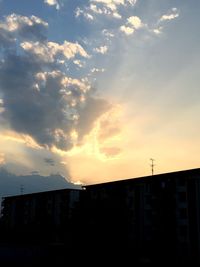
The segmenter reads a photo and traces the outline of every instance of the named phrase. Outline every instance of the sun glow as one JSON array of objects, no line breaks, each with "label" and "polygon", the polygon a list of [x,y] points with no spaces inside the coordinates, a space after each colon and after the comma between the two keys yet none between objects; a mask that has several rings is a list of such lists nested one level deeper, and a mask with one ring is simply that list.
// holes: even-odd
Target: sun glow
[{"label": "sun glow", "polygon": [[7,131],[2,131],[1,135],[0,133],[0,138],[6,141],[11,141],[19,143],[24,144],[28,147],[30,147],[34,149],[42,149],[42,147],[38,144],[35,141],[35,140],[28,135],[22,134],[17,134],[16,132],[9,130],[5,130]]},{"label": "sun glow", "polygon": [[84,154],[88,156],[92,156],[102,161],[113,160],[120,158],[120,150],[118,147],[122,138],[121,122],[122,112],[122,108],[120,105],[116,105],[110,110],[104,114],[96,121],[92,130],[79,144],[78,140],[79,135],[76,130],[73,130],[70,135],[70,136],[74,143],[78,143],[72,149],[68,151],[64,151],[60,150],[55,147],[52,148],[52,151],[57,153],[62,156],[72,157],[79,154]]}]

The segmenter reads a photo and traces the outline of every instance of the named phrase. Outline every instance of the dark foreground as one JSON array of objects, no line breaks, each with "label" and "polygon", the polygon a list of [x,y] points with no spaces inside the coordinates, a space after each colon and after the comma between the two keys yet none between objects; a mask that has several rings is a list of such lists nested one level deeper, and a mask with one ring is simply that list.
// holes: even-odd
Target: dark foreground
[{"label": "dark foreground", "polygon": [[[97,246],[94,244],[87,244],[86,240],[85,246],[81,248],[78,245],[72,248],[64,244],[43,244],[38,245],[34,244],[19,244],[21,245],[13,244],[0,244],[0,266],[22,266],[26,267],[45,266],[69,266],[79,264],[85,265],[100,266],[105,266],[107,265],[116,266],[168,266],[176,264],[176,259],[171,258],[166,255],[161,255],[157,254],[157,257],[146,258],[142,258],[137,254],[133,251],[123,249],[122,246],[116,247],[117,246],[111,247],[107,246],[104,244],[100,244]],[[200,266],[192,262],[186,262],[181,265],[186,266]]]}]

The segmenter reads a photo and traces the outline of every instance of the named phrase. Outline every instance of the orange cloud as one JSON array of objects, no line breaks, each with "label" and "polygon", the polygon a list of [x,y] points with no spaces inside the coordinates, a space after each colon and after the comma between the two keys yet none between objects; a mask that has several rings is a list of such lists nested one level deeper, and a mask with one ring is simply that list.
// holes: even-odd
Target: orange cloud
[{"label": "orange cloud", "polygon": [[1,135],[0,133],[0,138],[7,141],[11,141],[19,143],[24,144],[29,147],[36,149],[41,149],[42,147],[37,144],[34,140],[34,139],[27,135],[23,134],[19,134],[13,131],[9,130],[4,130],[6,131],[2,131]]}]

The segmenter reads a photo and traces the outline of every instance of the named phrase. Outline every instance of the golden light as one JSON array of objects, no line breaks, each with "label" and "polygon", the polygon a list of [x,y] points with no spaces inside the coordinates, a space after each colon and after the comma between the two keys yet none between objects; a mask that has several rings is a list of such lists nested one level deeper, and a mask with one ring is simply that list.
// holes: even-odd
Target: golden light
[{"label": "golden light", "polygon": [[0,137],[1,139],[15,142],[24,144],[29,147],[36,149],[42,149],[42,145],[41,147],[33,138],[28,135],[22,134],[17,134],[16,132],[9,130],[4,130],[0,135]]},{"label": "golden light", "polygon": [[0,153],[0,165],[4,164],[5,162],[5,157],[4,153]]},{"label": "golden light", "polygon": [[70,132],[70,137],[73,142],[77,142],[78,137],[78,133],[75,129]]},{"label": "golden light", "polygon": [[75,129],[71,131],[70,136],[75,145],[70,151],[64,151],[60,150],[55,147],[52,148],[52,151],[59,154],[61,156],[65,156],[72,157],[78,155],[85,155],[94,157],[101,161],[107,161],[119,159],[121,154],[120,150],[118,147],[123,137],[122,126],[122,117],[123,111],[121,106],[117,105],[107,112],[100,117],[95,123],[91,132],[87,135],[84,138],[81,145],[77,145],[78,137],[78,133]]}]

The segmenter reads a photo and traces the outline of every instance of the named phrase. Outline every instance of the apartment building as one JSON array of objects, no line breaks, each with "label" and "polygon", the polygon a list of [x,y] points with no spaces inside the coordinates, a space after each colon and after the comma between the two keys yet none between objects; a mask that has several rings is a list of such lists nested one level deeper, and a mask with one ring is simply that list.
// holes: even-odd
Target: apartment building
[{"label": "apartment building", "polygon": [[175,263],[179,264],[188,263],[200,263],[200,169],[188,170],[143,177],[85,186],[84,190],[66,189],[4,198],[2,222],[7,237],[8,233],[11,239],[21,236],[30,241],[61,242],[75,248],[79,251],[100,253],[101,257],[115,250],[115,257],[121,254],[137,263],[153,263],[166,264]]}]

